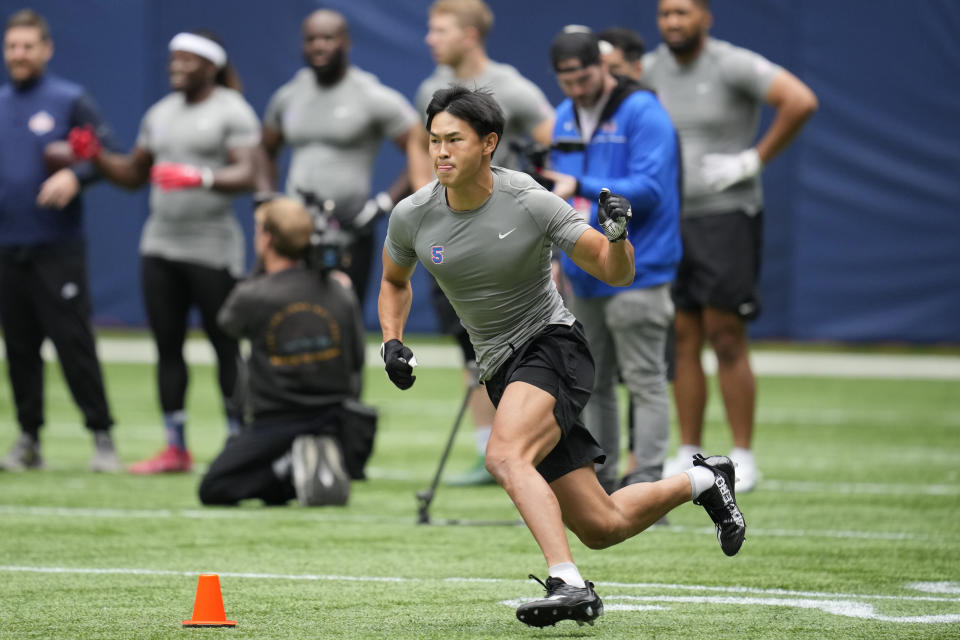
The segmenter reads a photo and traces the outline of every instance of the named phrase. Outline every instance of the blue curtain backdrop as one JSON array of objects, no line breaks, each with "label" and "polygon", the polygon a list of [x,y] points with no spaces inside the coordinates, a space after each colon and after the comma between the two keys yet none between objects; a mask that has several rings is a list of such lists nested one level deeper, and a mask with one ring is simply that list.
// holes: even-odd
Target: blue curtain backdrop
[{"label": "blue curtain backdrop", "polygon": [[[960,342],[960,42],[960,3],[955,0],[873,0],[714,0],[714,36],[752,49],[789,68],[817,92],[822,107],[791,148],[765,171],[766,239],[762,287],[766,311],[752,327],[754,337],[812,340]],[[302,0],[266,3],[256,0],[45,0],[34,6],[51,22],[56,48],[50,70],[85,85],[101,106],[126,148],[132,145],[142,113],[168,90],[165,69],[167,41],[180,30],[208,27],[222,36],[244,82],[248,99],[261,116],[271,93],[300,67],[299,22],[320,3]],[[562,98],[548,67],[547,51],[551,37],[568,22],[601,29],[615,24],[635,28],[652,47],[659,42],[655,24],[656,1],[490,0],[497,19],[487,48],[494,59],[512,64],[541,87],[555,104]],[[87,221],[96,322],[101,325],[144,326],[136,245],[147,210],[145,190],[132,193],[102,183],[89,191]],[[429,1],[419,0],[333,0],[322,5],[342,11],[352,25],[352,61],[411,98],[419,82],[431,71],[432,62],[423,40]],[[410,331],[431,331],[436,328],[422,272],[418,269]],[[388,143],[377,166],[376,187],[385,188],[404,164],[401,154]],[[250,198],[237,198],[238,215],[250,235]],[[375,288],[365,307],[368,327],[376,328]],[[23,5],[1,0],[3,18]]]}]

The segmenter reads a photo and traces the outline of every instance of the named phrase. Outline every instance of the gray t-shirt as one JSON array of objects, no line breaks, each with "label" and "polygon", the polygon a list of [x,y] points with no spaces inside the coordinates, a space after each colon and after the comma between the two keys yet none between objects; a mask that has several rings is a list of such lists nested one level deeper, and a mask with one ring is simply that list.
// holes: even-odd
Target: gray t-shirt
[{"label": "gray t-shirt", "polygon": [[434,277],[459,317],[475,348],[483,379],[489,379],[513,352],[549,324],[572,324],[575,318],[564,305],[552,279],[550,261],[552,243],[568,254],[583,233],[591,227],[566,202],[544,189],[526,174],[493,167],[493,193],[481,207],[470,211],[455,211],[447,205],[445,188],[435,180],[399,203],[391,215],[384,247],[391,259],[400,266],[412,266],[419,260]]},{"label": "gray t-shirt", "polygon": [[[228,153],[231,149],[258,146],[260,130],[255,112],[237,91],[217,86],[208,98],[196,104],[187,103],[182,92],[171,93],[152,106],[143,117],[136,145],[150,152],[155,163],[171,162],[215,169],[229,164]],[[239,277],[244,270],[244,239],[232,206],[233,195],[203,188],[165,191],[153,186],[150,195],[150,213],[143,230],[140,247],[141,254],[194,263],[215,268],[226,268]]]},{"label": "gray t-shirt", "polygon": [[758,54],[726,42],[708,38],[702,53],[689,65],[681,67],[664,43],[643,57],[643,82],[656,92],[678,131],[682,149],[684,169],[684,198],[683,215],[689,216],[709,214],[741,209],[753,214],[762,209],[762,189],[760,176],[739,183],[721,192],[714,192],[703,179],[701,166],[703,155],[710,153],[738,154],[752,145],[757,132],[761,109],[774,77],[782,69]]},{"label": "gray t-shirt", "polygon": [[382,84],[373,74],[351,66],[342,80],[331,87],[324,87],[318,83],[312,70],[304,68],[274,93],[267,107],[264,121],[283,135],[284,141],[294,149],[285,190],[292,197],[301,198],[299,191],[309,191],[322,200],[332,200],[336,206],[333,214],[345,222],[357,214],[370,196],[373,169],[378,151],[384,138],[394,139],[410,130],[418,120],[412,106],[400,93]]},{"label": "gray t-shirt", "polygon": [[479,88],[490,90],[504,112],[506,122],[503,137],[498,146],[492,162],[496,165],[516,169],[521,168],[515,156],[510,149],[510,142],[528,137],[533,129],[546,119],[553,116],[553,108],[541,90],[510,65],[490,61],[481,74],[468,80],[456,78],[452,68],[444,65],[437,66],[433,74],[423,81],[417,91],[415,102],[417,110],[425,123],[426,109],[436,90],[447,88],[452,84],[459,84],[471,89]]}]

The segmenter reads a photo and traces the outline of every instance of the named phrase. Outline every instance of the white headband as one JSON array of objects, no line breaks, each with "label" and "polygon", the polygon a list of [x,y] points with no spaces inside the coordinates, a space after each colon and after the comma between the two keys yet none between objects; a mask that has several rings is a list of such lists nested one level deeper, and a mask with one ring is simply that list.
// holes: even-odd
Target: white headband
[{"label": "white headband", "polygon": [[227,55],[224,49],[217,43],[205,37],[196,34],[185,32],[181,32],[172,38],[169,45],[169,51],[183,51],[195,54],[206,59],[214,64],[216,67],[221,68],[226,64],[227,59]]}]

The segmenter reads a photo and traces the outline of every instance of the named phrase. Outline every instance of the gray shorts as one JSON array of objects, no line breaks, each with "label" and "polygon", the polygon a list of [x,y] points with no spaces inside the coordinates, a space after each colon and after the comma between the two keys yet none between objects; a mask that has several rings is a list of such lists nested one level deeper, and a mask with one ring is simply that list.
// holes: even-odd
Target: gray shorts
[{"label": "gray shorts", "polygon": [[522,381],[544,390],[555,398],[554,414],[562,433],[561,439],[552,451],[537,466],[538,471],[549,483],[572,471],[590,463],[602,463],[607,456],[581,420],[581,412],[589,399],[594,381],[594,364],[580,322],[575,322],[572,326],[550,325],[518,349],[514,353],[484,385],[494,406],[498,406],[507,386],[512,382]]}]

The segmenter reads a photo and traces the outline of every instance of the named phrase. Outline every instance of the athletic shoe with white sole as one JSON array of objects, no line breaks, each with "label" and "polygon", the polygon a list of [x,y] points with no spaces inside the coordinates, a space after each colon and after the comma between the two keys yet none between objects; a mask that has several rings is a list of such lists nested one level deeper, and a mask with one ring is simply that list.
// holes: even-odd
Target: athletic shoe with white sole
[{"label": "athletic shoe with white sole", "polygon": [[531,574],[530,578],[537,581],[545,588],[547,593],[545,598],[526,603],[518,607],[516,613],[518,620],[530,626],[537,627],[551,626],[562,620],[574,620],[581,626],[585,623],[593,625],[595,619],[603,613],[603,603],[595,593],[593,583],[585,580],[585,588],[580,588],[569,585],[558,577],[548,577],[545,583]]},{"label": "athletic shoe with white sole", "polygon": [[350,477],[346,471],[339,443],[333,437],[320,435],[300,435],[294,441],[292,447],[292,474],[294,487],[299,503],[304,506],[346,505],[349,498],[350,488]]},{"label": "athletic shoe with white sole", "polygon": [[732,461],[726,456],[713,456],[706,458],[697,453],[693,458],[693,465],[707,468],[715,474],[714,484],[693,501],[697,505],[703,506],[715,524],[718,540],[724,553],[729,556],[735,555],[739,550],[745,538],[745,521],[735,499],[735,473]]}]

